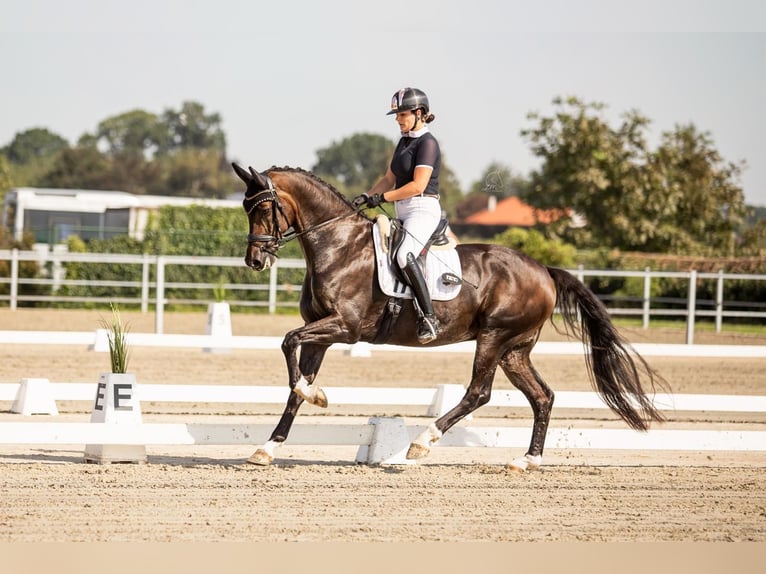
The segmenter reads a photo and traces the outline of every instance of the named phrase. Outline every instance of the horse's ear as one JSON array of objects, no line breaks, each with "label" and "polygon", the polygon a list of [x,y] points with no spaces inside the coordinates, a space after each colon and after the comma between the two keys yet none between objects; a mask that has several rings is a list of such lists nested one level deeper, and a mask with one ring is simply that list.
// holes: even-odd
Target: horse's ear
[{"label": "horse's ear", "polygon": [[248,172],[243,168],[233,161],[232,166],[235,172],[240,179],[248,185],[252,179],[252,178]]},{"label": "horse's ear", "polygon": [[254,168],[250,166],[249,169],[251,176],[251,180],[255,181],[261,189],[269,189],[270,187],[268,179],[264,177],[261,173],[257,172]]}]

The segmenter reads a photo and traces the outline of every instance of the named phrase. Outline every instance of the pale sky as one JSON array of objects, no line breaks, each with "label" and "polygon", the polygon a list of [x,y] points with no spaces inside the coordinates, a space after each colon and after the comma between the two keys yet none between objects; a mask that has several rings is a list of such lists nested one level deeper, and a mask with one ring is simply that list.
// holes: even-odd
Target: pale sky
[{"label": "pale sky", "polygon": [[228,0],[0,0],[0,103],[0,147],[10,142],[16,133],[34,127],[47,128],[74,143],[81,134],[94,131],[103,119],[137,108],[159,114],[192,99],[222,116],[230,158],[260,170],[276,164],[310,169],[316,161],[316,151],[355,133],[370,132],[398,139],[397,125],[386,114],[394,91],[409,85],[426,90],[437,118],[430,128],[440,141],[445,161],[456,173],[465,191],[494,160],[526,176],[537,164],[519,130],[533,125],[526,117],[531,110],[551,114],[553,97],[574,95],[587,102],[604,102],[615,127],[621,114],[634,108],[652,121],[650,136],[658,141],[660,133],[689,122],[710,135],[725,160],[748,162],[742,180],[747,203],[766,205],[766,2],[735,0],[585,0],[409,1],[365,2],[361,0],[272,1]]}]

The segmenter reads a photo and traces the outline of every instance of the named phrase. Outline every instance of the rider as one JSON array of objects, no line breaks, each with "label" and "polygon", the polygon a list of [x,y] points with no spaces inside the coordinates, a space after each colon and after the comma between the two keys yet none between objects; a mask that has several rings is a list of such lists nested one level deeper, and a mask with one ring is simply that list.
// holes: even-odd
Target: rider
[{"label": "rider", "polygon": [[391,108],[387,115],[395,115],[402,136],[395,149],[390,165],[385,174],[368,192],[355,198],[354,204],[375,207],[385,202],[394,202],[396,217],[403,222],[405,238],[397,254],[397,262],[412,290],[415,298],[415,306],[419,316],[417,338],[422,345],[433,341],[439,333],[439,326],[421,268],[415,260],[438,225],[442,214],[439,199],[439,179],[441,160],[439,144],[426,126],[436,118],[430,111],[429,101],[425,93],[419,89],[408,87],[396,92],[392,97]]}]

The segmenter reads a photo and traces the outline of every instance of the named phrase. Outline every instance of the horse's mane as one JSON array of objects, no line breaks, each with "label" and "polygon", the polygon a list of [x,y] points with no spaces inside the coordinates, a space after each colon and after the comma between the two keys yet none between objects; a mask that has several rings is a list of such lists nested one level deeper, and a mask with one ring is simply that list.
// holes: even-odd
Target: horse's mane
[{"label": "horse's mane", "polygon": [[273,166],[265,171],[288,172],[296,173],[303,176],[311,180],[316,184],[329,190],[346,204],[353,207],[348,199],[332,185],[321,178],[314,173],[300,168],[295,168],[287,166],[277,167],[278,166]]}]

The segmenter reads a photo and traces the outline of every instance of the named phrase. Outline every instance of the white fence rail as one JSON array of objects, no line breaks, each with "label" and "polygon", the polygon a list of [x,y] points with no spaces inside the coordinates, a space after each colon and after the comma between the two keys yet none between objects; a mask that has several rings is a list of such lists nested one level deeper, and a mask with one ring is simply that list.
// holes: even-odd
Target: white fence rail
[{"label": "white fence rail", "polygon": [[[441,415],[457,404],[466,389],[460,384],[445,384],[430,388],[357,387],[329,387],[324,389],[331,405],[344,405],[427,406],[424,414],[435,416]],[[141,402],[220,403],[274,404],[284,405],[290,390],[285,386],[276,386],[149,384],[137,385],[137,395]],[[668,411],[740,412],[766,413],[766,395],[658,394],[651,399],[658,409]],[[94,401],[96,389],[96,383],[51,382],[46,379],[26,379],[19,383],[0,383],[0,401],[14,401],[18,403],[20,398],[42,404],[52,401]],[[596,393],[585,391],[557,391],[555,401],[555,409],[609,409]],[[494,390],[487,406],[529,408],[529,403],[519,390]],[[30,392],[45,394],[38,399],[29,392],[29,381],[44,381],[39,387]],[[22,404],[14,404],[11,411],[26,414],[51,414],[26,412]],[[20,392],[26,384],[25,393]]]},{"label": "white fence rail", "polygon": [[[166,281],[166,267],[170,265],[195,266],[243,267],[242,259],[237,257],[208,257],[77,253],[0,250],[0,260],[10,262],[10,275],[0,278],[0,285],[9,284],[8,295],[0,294],[0,301],[7,301],[12,310],[22,303],[88,302],[106,304],[110,302],[140,305],[141,311],[146,313],[153,304],[155,312],[155,332],[162,333],[165,306],[176,302],[168,298],[167,291],[175,287],[208,291],[215,289],[216,284],[177,284]],[[717,273],[651,271],[589,270],[579,268],[570,271],[583,281],[587,277],[608,277],[641,278],[643,282],[643,294],[637,307],[615,307],[607,300],[612,315],[641,316],[644,328],[649,327],[650,317],[665,316],[681,316],[687,319],[687,343],[693,343],[694,324],[697,317],[714,317],[717,332],[721,330],[724,318],[747,318],[766,319],[766,302],[732,302],[724,299],[726,281],[765,281],[766,275]],[[283,269],[305,269],[305,261],[298,259],[281,259],[269,271],[268,280],[260,283],[228,284],[223,287],[231,291],[264,291],[268,293],[267,300],[237,300],[230,303],[242,306],[264,306],[273,314],[279,306],[296,307],[296,301],[278,301],[279,292],[300,293],[301,285],[286,285],[277,277]],[[65,265],[70,262],[81,263],[104,263],[141,266],[141,281],[87,281],[68,280],[65,275]],[[674,304],[674,308],[658,308],[659,301],[651,297],[652,282],[660,278],[680,278],[689,281],[686,300],[662,301]],[[92,285],[133,288],[138,294],[134,297],[110,298],[65,296],[56,294],[57,289],[65,285]],[[19,276],[19,263],[23,261],[33,261],[43,268],[51,268],[50,277],[27,279]],[[696,297],[699,280],[714,280],[716,284],[714,301],[703,302]],[[33,285],[47,288],[52,294],[19,294],[21,285]],[[198,303],[207,304],[203,296]],[[155,279],[151,280],[153,266]],[[194,303],[184,300],[185,304]]]},{"label": "white fence rail", "polygon": [[[161,423],[116,424],[64,422],[0,422],[0,445],[143,445],[262,445],[270,436],[273,426],[261,424]],[[627,429],[589,429],[551,428],[548,432],[547,445],[549,449],[724,451],[766,451],[766,432],[757,430],[652,430],[643,434]],[[421,425],[406,426],[402,418],[373,417],[365,424],[297,424],[292,430],[287,444],[322,446],[345,445],[358,447],[357,462],[399,464],[407,463],[404,455],[411,441],[426,429]],[[459,385],[441,385],[434,389],[356,388],[344,387],[325,389],[332,404],[381,405],[427,405],[429,415],[434,416],[445,412],[462,396],[463,388]],[[136,386],[135,397],[144,402],[163,401],[283,403],[288,393],[287,388],[204,385],[144,385]],[[766,396],[656,395],[654,400],[659,409],[681,411],[766,412]],[[459,427],[450,430],[438,442],[439,447],[479,447],[526,448],[532,429],[511,427]],[[25,387],[25,383],[0,385],[0,400],[15,398],[13,411],[31,414],[25,407],[45,403],[30,391],[32,387],[48,394],[47,400],[91,400],[95,398],[95,385],[86,383],[53,383],[38,379],[42,384]],[[558,392],[556,408],[592,409],[607,408],[596,394],[585,392]],[[519,391],[496,391],[488,405],[510,407],[529,406]]]},{"label": "white fence rail", "polygon": [[[135,333],[129,333],[125,334],[127,345],[133,347],[161,347],[219,349],[281,350],[282,337]],[[637,343],[632,345],[635,351],[644,356],[758,358],[766,358],[766,345],[692,345]],[[0,344],[70,345],[85,346],[95,351],[108,352],[107,330],[101,329],[85,332],[63,331],[0,331]],[[388,345],[373,345],[365,343],[332,345],[331,350],[340,350],[359,357],[368,356],[376,352],[475,353],[475,341],[468,341],[436,347],[407,347]],[[533,355],[580,355],[585,351],[581,342],[539,342],[534,346]]]}]

